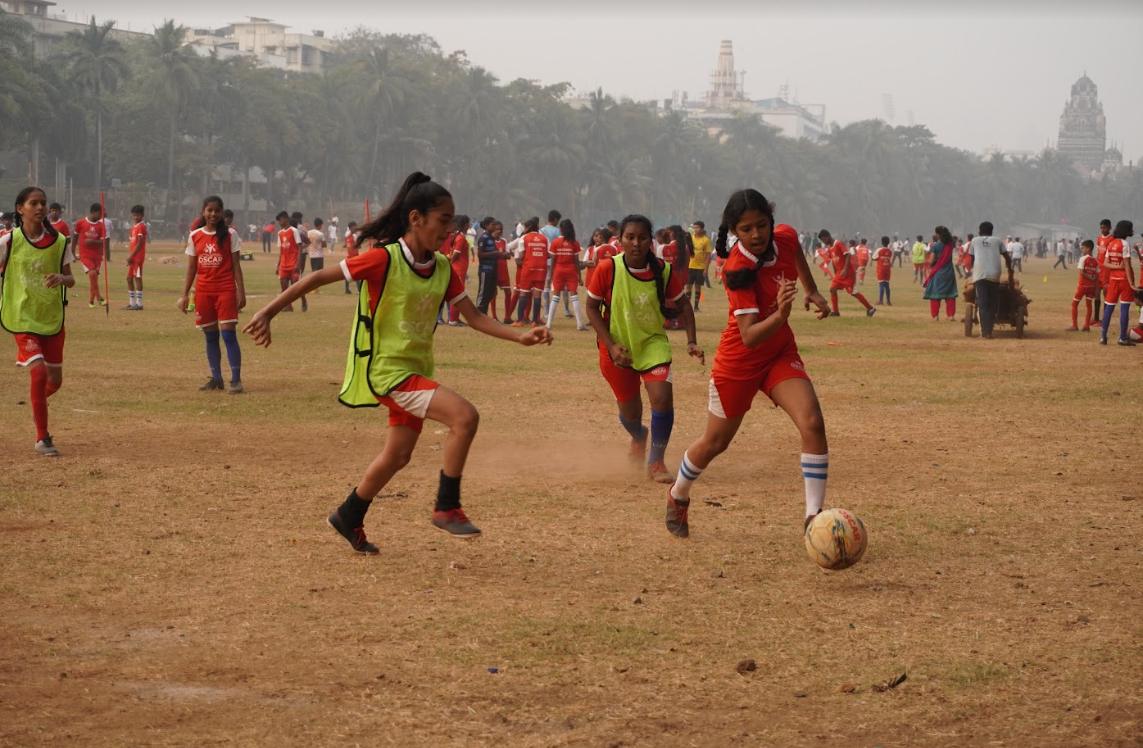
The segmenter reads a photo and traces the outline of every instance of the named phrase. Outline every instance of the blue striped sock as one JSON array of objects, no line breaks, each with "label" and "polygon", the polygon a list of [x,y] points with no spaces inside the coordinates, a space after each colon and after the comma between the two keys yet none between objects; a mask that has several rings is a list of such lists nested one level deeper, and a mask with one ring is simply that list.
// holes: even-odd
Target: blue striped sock
[{"label": "blue striped sock", "polygon": [[812,516],[817,514],[824,504],[828,475],[829,453],[819,455],[801,453],[801,464],[805,487],[805,500],[806,516]]},{"label": "blue striped sock", "polygon": [[679,468],[675,484],[671,490],[671,495],[675,498],[681,500],[689,500],[691,486],[698,478],[702,474],[703,470],[698,468],[690,461],[688,453],[684,452]]}]

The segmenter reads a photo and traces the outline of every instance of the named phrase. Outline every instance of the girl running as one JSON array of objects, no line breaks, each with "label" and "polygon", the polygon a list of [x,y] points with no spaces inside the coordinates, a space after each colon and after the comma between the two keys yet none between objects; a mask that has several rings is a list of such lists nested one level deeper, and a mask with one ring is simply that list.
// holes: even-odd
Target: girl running
[{"label": "girl running", "polygon": [[365,554],[378,554],[378,547],[367,540],[363,527],[364,517],[377,493],[409,462],[426,418],[448,426],[432,524],[456,537],[472,537],[480,533],[461,509],[460,481],[480,417],[475,407],[454,391],[435,382],[432,344],[438,310],[445,301],[451,303],[475,331],[528,346],[552,341],[550,333],[542,327],[518,334],[479,312],[465,293],[463,281],[448,256],[436,251],[450,233],[455,211],[451,193],[418,171],[407,178],[390,206],[374,221],[360,229],[359,245],[374,248],[305,277],[258,311],[245,329],[259,346],[271,344],[270,320],[296,298],[314,288],[343,280],[363,281],[339,401],[350,407],[376,407],[382,403],[389,409],[389,432],[383,449],[367,468],[357,486],[328,518],[328,523],[349,542],[354,551]]},{"label": "girl running", "polygon": [[240,249],[224,219],[224,206],[221,197],[211,195],[203,201],[200,218],[190,233],[185,253],[188,257],[183,293],[178,302],[180,312],[187,313],[192,286],[194,290],[195,324],[204,334],[210,377],[199,389],[203,391],[220,391],[226,388],[222,380],[220,338],[225,344],[232,377],[228,389],[231,395],[245,391],[241,380],[241,353],[236,333],[238,313],[246,304],[243,274],[238,257]]},{"label": "girl running", "polygon": [[646,388],[651,408],[650,429],[651,447],[646,456],[646,469],[649,479],[668,484],[672,479],[664,463],[664,454],[672,431],[674,416],[671,377],[671,345],[662,327],[666,318],[678,316],[686,330],[688,355],[704,361],[703,350],[697,345],[694,315],[685,293],[685,276],[654,256],[652,249],[653,226],[646,217],[630,214],[619,223],[622,253],[599,261],[588,288],[587,317],[597,336],[600,370],[614,393],[618,406],[620,423],[631,436],[630,454],[640,461],[646,451],[648,431],[642,422],[643,408],[640,391],[640,380]]},{"label": "girl running", "polygon": [[[716,244],[717,254],[727,258],[723,278],[729,301],[729,320],[718,345],[709,386],[709,415],[705,433],[684,452],[675,483],[667,492],[666,529],[683,539],[689,535],[688,514],[691,487],[711,461],[728,448],[756,394],[761,391],[790,416],[802,437],[801,466],[805,483],[805,521],[820,512],[824,501],[828,468],[828,448],[820,405],[800,357],[788,320],[797,292],[795,279],[800,279],[806,291],[806,305],[815,304],[819,320],[828,314],[828,308],[817,290],[794,229],[787,225],[774,226],[773,207],[760,192],[750,189],[734,192],[724,210]],[[728,230],[738,236],[738,243],[728,253],[727,240]]]},{"label": "girl running", "polygon": [[575,227],[570,219],[563,219],[559,225],[560,235],[550,244],[549,253],[553,261],[551,293],[547,318],[547,328],[551,329],[561,293],[567,292],[570,297],[577,324],[577,331],[587,331],[581,311],[578,291],[579,285],[579,256],[582,248],[576,239]]},{"label": "girl running", "polygon": [[13,230],[0,238],[0,325],[14,336],[17,348],[17,365],[27,369],[30,377],[30,399],[36,431],[35,450],[41,455],[54,457],[60,455],[48,431],[47,399],[61,388],[63,362],[65,289],[76,285],[69,266],[75,259],[65,235],[58,232],[45,220],[47,213],[46,193],[39,187],[25,187],[16,198]]}]

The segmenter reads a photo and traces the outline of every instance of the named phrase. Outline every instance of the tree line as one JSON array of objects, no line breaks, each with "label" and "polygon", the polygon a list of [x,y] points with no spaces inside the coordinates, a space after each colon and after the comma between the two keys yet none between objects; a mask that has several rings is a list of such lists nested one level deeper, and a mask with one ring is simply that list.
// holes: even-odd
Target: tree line
[{"label": "tree line", "polygon": [[336,204],[384,203],[407,173],[420,168],[451,188],[462,211],[514,221],[555,207],[587,227],[628,212],[644,212],[660,225],[700,219],[715,223],[727,194],[742,186],[755,186],[776,202],[780,219],[807,230],[828,226],[838,235],[926,234],[939,223],[967,232],[987,218],[1002,227],[1030,222],[1093,226],[1101,218],[1131,218],[1143,204],[1143,170],[1134,168],[1085,182],[1057,152],[1047,149],[1034,158],[984,157],[940,144],[926,126],[895,127],[875,119],[834,127],[821,144],[791,139],[747,114],[732,120],[715,136],[684,115],[594,91],[583,108],[566,103],[569,86],[518,79],[504,84],[461,52],[446,54],[428,35],[386,35],[361,28],[338,40],[321,76],[258,67],[250,58],[201,57],[185,44],[186,29],[169,20],[147,38],[122,44],[110,34],[115,22],[96,22],[65,38],[51,57],[31,65],[33,30],[17,16],[0,12],[0,149],[39,153],[42,163],[66,162],[79,193],[113,181],[161,195],[151,214],[173,220],[185,217],[201,196],[216,189],[218,165],[229,165],[236,174],[257,166],[268,180],[257,188],[271,211],[289,207],[315,212]]}]

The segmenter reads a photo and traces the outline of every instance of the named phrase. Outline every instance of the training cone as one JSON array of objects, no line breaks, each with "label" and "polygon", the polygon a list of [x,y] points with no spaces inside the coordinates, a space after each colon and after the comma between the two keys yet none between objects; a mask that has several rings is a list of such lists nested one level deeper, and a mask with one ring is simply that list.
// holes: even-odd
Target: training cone
[{"label": "training cone", "polygon": [[1046,275],[1044,276],[1043,277],[1043,283],[1048,283],[1048,276]]}]

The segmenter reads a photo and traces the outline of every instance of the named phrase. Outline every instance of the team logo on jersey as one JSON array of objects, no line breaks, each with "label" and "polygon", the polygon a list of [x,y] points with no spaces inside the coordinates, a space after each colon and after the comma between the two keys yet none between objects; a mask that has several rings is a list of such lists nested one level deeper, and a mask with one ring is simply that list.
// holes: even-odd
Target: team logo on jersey
[{"label": "team logo on jersey", "polygon": [[398,328],[402,333],[411,337],[424,337],[431,336],[435,328],[436,323],[435,314],[436,300],[433,295],[425,293],[411,293],[409,297],[413,314],[399,322]]},{"label": "team logo on jersey", "polygon": [[657,298],[653,305],[650,291],[637,291],[631,294],[631,306],[625,310],[625,316],[628,320],[639,323],[646,323],[653,324],[658,321]]}]

